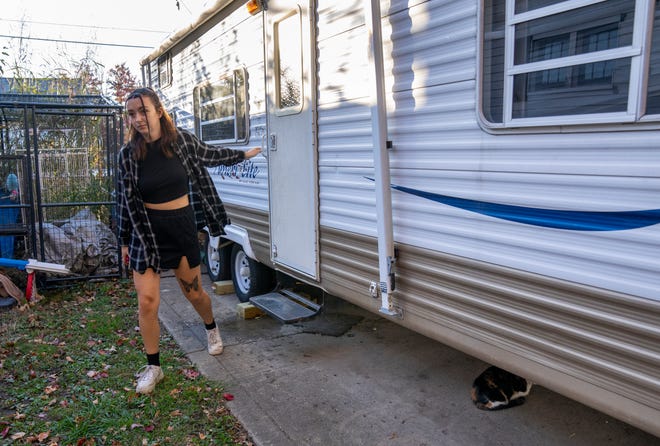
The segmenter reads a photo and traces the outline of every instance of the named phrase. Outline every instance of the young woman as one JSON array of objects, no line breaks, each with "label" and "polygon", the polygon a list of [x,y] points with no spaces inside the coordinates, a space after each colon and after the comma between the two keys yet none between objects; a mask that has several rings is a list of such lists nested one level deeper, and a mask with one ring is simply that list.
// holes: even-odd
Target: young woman
[{"label": "young woman", "polygon": [[[160,328],[158,314],[160,299],[160,272],[172,268],[184,294],[198,313],[206,328],[209,355],[219,355],[223,349],[223,343],[214,319],[210,297],[201,285],[200,254],[198,230],[207,225],[213,235],[220,235],[228,219],[221,201],[205,167],[234,164],[258,155],[262,150],[256,147],[246,151],[211,146],[201,141],[189,132],[176,128],[156,93],[151,88],[139,88],[128,96],[125,106],[129,128],[129,142],[122,147],[119,156],[119,227],[122,259],[133,271],[134,284],[137,292],[139,325],[148,363],[139,371],[136,392],[149,394],[164,377],[160,364],[159,351]],[[203,215],[206,221],[196,221],[196,215]],[[192,204],[190,196],[202,202]]]}]

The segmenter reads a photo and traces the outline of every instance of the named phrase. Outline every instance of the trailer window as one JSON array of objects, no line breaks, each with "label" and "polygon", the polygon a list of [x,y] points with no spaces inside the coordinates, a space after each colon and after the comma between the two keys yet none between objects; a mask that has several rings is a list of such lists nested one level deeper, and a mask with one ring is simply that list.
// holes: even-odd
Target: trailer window
[{"label": "trailer window", "polygon": [[[484,0],[482,60],[481,111],[486,121],[496,127],[512,127],[629,122],[660,119],[660,39],[658,33],[658,0],[567,0]],[[651,49],[647,51],[646,39],[652,39]]]},{"label": "trailer window", "polygon": [[166,54],[158,58],[157,65],[158,83],[159,89],[170,85],[172,81],[172,69],[170,53],[166,53]]},{"label": "trailer window", "polygon": [[217,82],[204,84],[196,87],[193,95],[196,133],[201,140],[212,143],[243,142],[247,141],[247,91],[246,72],[243,67],[225,75]]},{"label": "trailer window", "polygon": [[660,115],[660,0],[655,2],[655,8],[653,22],[650,62],[646,102],[646,112],[649,114]]},{"label": "trailer window", "polygon": [[152,88],[157,89],[159,84],[158,83],[158,78],[157,61],[153,61],[146,65],[145,67],[148,81],[148,85]]},{"label": "trailer window", "polygon": [[276,77],[276,95],[278,114],[286,114],[297,113],[301,111],[303,102],[302,95],[302,32],[301,15],[299,9],[295,9],[274,23]]}]

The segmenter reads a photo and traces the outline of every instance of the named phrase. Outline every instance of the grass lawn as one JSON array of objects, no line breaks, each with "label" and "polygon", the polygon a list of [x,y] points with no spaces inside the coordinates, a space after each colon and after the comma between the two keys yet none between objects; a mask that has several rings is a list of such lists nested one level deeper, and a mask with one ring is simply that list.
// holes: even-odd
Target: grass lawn
[{"label": "grass lawn", "polygon": [[0,445],[36,444],[56,446],[65,445],[252,445],[248,434],[223,404],[230,397],[217,382],[209,381],[196,370],[166,331],[162,330],[161,357],[166,378],[150,396],[135,393],[135,373],[145,362],[137,321],[137,300],[130,280],[111,281],[79,284],[67,289],[42,290],[39,300],[31,305],[0,312]]}]

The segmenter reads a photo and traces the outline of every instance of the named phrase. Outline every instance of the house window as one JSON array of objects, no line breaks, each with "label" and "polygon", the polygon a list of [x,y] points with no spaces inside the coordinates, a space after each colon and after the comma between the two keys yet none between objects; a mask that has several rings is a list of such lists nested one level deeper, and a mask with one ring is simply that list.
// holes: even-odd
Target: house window
[{"label": "house window", "polygon": [[[660,40],[658,18],[658,1],[654,0],[484,0],[480,106],[484,119],[492,127],[512,127],[629,122],[660,119]],[[651,49],[645,51],[647,39],[652,39]]]},{"label": "house window", "polygon": [[207,143],[245,142],[248,138],[247,87],[245,68],[239,68],[227,74],[214,83],[208,83],[195,87],[194,94],[195,131],[199,138]]}]

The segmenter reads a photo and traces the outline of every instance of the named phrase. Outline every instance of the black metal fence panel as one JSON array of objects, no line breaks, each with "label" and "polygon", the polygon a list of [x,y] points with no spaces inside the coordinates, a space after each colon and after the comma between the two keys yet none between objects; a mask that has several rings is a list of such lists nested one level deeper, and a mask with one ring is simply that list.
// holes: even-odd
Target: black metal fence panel
[{"label": "black metal fence panel", "polygon": [[40,276],[42,284],[49,285],[72,280],[117,277],[123,273],[117,240],[116,209],[116,166],[117,154],[123,138],[121,107],[101,97],[67,97],[28,95],[0,95],[0,259],[30,259],[66,266],[72,273],[66,275],[47,273]]}]

